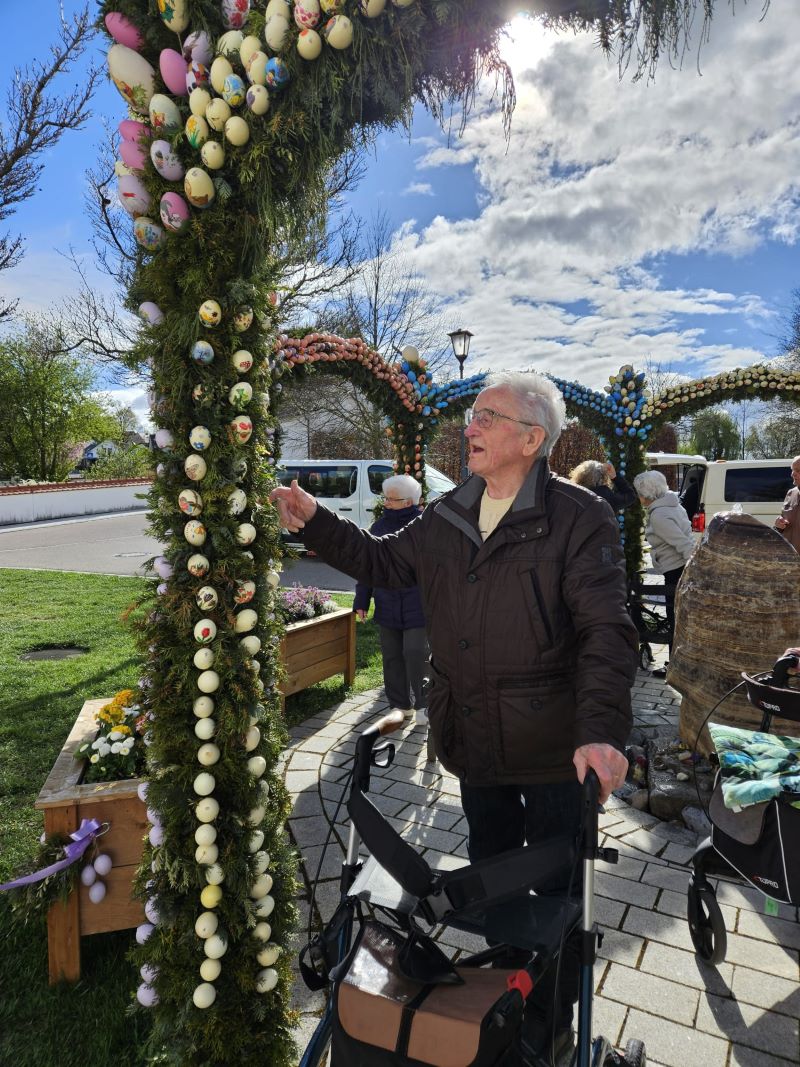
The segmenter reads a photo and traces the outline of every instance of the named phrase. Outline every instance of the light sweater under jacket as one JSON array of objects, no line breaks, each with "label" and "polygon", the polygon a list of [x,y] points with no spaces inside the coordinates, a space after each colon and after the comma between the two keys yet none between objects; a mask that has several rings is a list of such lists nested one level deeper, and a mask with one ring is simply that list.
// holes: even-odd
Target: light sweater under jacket
[{"label": "light sweater under jacket", "polygon": [[429,720],[437,756],[448,770],[472,785],[529,784],[576,780],[572,758],[576,747],[595,742],[625,747],[631,724],[630,687],[635,676],[637,635],[626,609],[626,579],[617,521],[606,503],[592,492],[551,474],[545,459],[536,461],[507,513],[484,543],[477,524],[485,482],[475,475],[427,507],[422,515],[395,533],[378,539],[321,507],[303,529],[305,543],[327,561],[369,586],[394,588],[419,584],[432,654]]},{"label": "light sweater under jacket", "polygon": [[690,521],[676,493],[668,490],[665,495],[651,502],[648,506],[648,516],[645,534],[646,539],[650,545],[652,565],[656,573],[663,574],[683,567],[693,554],[695,545]]}]

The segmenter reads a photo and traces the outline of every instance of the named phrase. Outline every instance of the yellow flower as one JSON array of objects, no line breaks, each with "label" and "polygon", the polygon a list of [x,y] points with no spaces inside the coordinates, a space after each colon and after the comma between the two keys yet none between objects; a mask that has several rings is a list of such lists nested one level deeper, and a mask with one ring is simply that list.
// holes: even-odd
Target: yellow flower
[{"label": "yellow flower", "polygon": [[116,733],[123,735],[130,735],[132,730],[128,726],[123,723],[120,723],[115,727]]}]

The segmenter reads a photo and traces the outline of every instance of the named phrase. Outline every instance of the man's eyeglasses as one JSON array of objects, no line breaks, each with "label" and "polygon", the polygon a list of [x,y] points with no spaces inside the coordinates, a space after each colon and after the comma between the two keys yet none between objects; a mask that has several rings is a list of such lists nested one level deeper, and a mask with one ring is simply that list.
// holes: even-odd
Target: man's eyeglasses
[{"label": "man's eyeglasses", "polygon": [[516,419],[500,413],[489,408],[484,408],[476,410],[473,406],[465,411],[465,425],[469,426],[474,420],[480,429],[486,430],[492,427],[495,419],[502,419],[523,425],[530,426],[535,426],[536,424],[528,421]]}]

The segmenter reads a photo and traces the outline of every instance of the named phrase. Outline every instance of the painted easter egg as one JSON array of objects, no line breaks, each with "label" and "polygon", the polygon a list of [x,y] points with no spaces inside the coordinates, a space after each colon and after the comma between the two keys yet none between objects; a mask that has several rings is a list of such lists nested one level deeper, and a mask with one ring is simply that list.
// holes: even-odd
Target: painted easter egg
[{"label": "painted easter egg", "polygon": [[229,423],[229,435],[234,443],[243,444],[247,443],[252,435],[253,429],[252,421],[249,416],[243,414],[239,414]]},{"label": "painted easter egg", "polygon": [[247,77],[251,84],[266,85],[266,68],[269,58],[263,51],[257,51],[251,57],[248,65],[246,69]]},{"label": "painted easter egg", "polygon": [[225,124],[224,132],[227,140],[233,145],[239,147],[245,145],[248,141],[250,137],[250,130],[246,121],[241,116],[232,116]]},{"label": "painted easter egg", "polygon": [[353,36],[353,28],[352,23],[348,17],[344,15],[336,15],[327,21],[324,28],[324,34],[329,45],[335,49],[340,50],[348,48],[352,44]]},{"label": "painted easter egg", "polygon": [[320,5],[323,13],[329,17],[341,12],[344,6],[343,0],[320,0]]},{"label": "painted easter egg", "polygon": [[223,20],[227,29],[241,29],[247,19],[250,8],[250,0],[222,0],[221,8]]},{"label": "painted easter egg", "polygon": [[189,435],[189,443],[194,450],[200,452],[205,450],[210,446],[212,438],[210,432],[207,427],[199,425],[192,428]]},{"label": "painted easter egg", "polygon": [[197,591],[195,599],[198,607],[204,611],[213,611],[216,607],[218,603],[218,593],[210,586],[203,586]]},{"label": "painted easter egg", "polygon": [[157,9],[160,16],[167,28],[176,33],[182,33],[189,24],[189,12],[187,0],[156,0]]},{"label": "painted easter egg", "polygon": [[217,54],[224,56],[229,59],[238,57],[244,36],[240,30],[229,30],[220,37],[217,43],[216,50]]},{"label": "painted easter egg", "polygon": [[206,110],[205,116],[211,128],[216,131],[223,131],[226,120],[232,116],[230,107],[225,101],[220,98],[216,98],[211,102]]},{"label": "painted easter egg", "polygon": [[288,83],[290,75],[287,67],[285,63],[277,57],[271,57],[267,64],[266,73],[266,83],[268,87],[276,90],[282,88]]},{"label": "painted easter egg", "polygon": [[210,619],[202,619],[194,626],[194,636],[196,641],[201,644],[206,645],[210,643],[215,639],[217,632],[216,624]]},{"label": "painted easter egg", "polygon": [[295,0],[293,8],[294,19],[299,28],[313,28],[319,23],[321,16],[321,12],[319,0]]},{"label": "painted easter egg", "polygon": [[[256,585],[254,581],[250,580],[246,580],[237,582],[234,598],[235,602],[240,605],[248,603],[253,599],[256,591]],[[260,641],[255,650],[252,654],[253,655],[260,649]],[[245,641],[253,640],[246,637],[241,643],[244,645]],[[258,637],[254,639],[258,642]]]},{"label": "painted easter egg", "polygon": [[106,15],[104,20],[106,28],[116,42],[133,50],[137,50],[141,47],[143,39],[139,30],[126,16],[118,12],[111,12]]},{"label": "painted easter egg", "polygon": [[184,470],[187,476],[193,481],[199,481],[203,479],[207,472],[207,465],[205,460],[202,456],[196,455],[189,455],[184,462]]},{"label": "painted easter egg", "polygon": [[253,367],[253,356],[249,351],[242,349],[234,352],[231,358],[232,363],[237,372],[241,374],[247,373]]},{"label": "painted easter egg", "polygon": [[208,207],[214,200],[216,193],[212,179],[206,171],[201,168],[191,168],[186,174],[184,181],[184,189],[186,197],[192,206],[203,209]]},{"label": "painted easter egg", "polygon": [[235,533],[237,543],[244,546],[251,544],[255,539],[257,535],[257,531],[253,525],[249,523],[242,523],[237,526]]},{"label": "painted easter egg", "polygon": [[187,561],[187,569],[189,573],[196,577],[204,577],[210,571],[210,562],[203,554],[192,554]]},{"label": "painted easter egg", "polygon": [[215,328],[220,324],[222,317],[222,310],[220,305],[215,299],[206,299],[200,306],[198,310],[198,316],[202,324],[207,328]]},{"label": "painted easter egg", "polygon": [[178,499],[178,504],[181,511],[190,516],[197,516],[202,513],[203,507],[203,503],[201,495],[196,491],[192,489],[185,489],[180,492]]},{"label": "painted easter egg", "polygon": [[121,138],[126,141],[137,142],[151,137],[152,132],[148,124],[143,122],[131,119],[125,119],[119,123],[118,128]]},{"label": "painted easter egg", "polygon": [[127,165],[121,160],[116,160],[114,166],[114,172],[116,177],[128,176],[133,173]]},{"label": "painted easter egg", "polygon": [[321,53],[322,47],[322,40],[319,34],[313,29],[308,28],[300,31],[297,41],[297,51],[303,59],[311,61],[317,59]]},{"label": "painted easter egg", "polygon": [[173,49],[162,49],[159,58],[159,67],[163,81],[171,93],[178,96],[187,95],[186,76],[188,65],[183,55]]},{"label": "painted easter egg", "polygon": [[229,77],[233,72],[233,68],[230,62],[223,56],[219,56],[211,63],[210,74],[211,84],[216,92],[221,95],[226,77]]},{"label": "painted easter egg", "polygon": [[192,390],[192,396],[193,400],[197,403],[201,402],[205,396],[206,391],[204,387],[201,383],[197,383]]},{"label": "painted easter egg", "polygon": [[210,83],[210,72],[208,66],[193,60],[190,64],[186,76],[186,85],[187,91],[190,95],[198,87],[207,88]]},{"label": "painted easter egg", "polygon": [[194,149],[199,150],[209,137],[210,132],[208,124],[205,118],[201,115],[191,114],[187,120],[184,128],[186,136],[188,142]]},{"label": "painted easter egg", "polygon": [[199,117],[205,118],[206,111],[212,100],[212,96],[207,89],[199,87],[192,90],[189,96],[189,105],[192,115]]},{"label": "painted easter egg", "polygon": [[144,170],[148,156],[147,150],[140,144],[136,142],[123,140],[119,146],[120,156],[127,167],[132,171],[140,172]]},{"label": "painted easter egg", "polygon": [[182,125],[179,109],[173,100],[164,94],[156,93],[150,98],[149,109],[150,123],[155,132],[162,132],[170,134],[176,132]]},{"label": "painted easter egg", "polygon": [[239,107],[244,103],[246,92],[246,86],[244,81],[238,74],[232,73],[225,78],[222,90],[222,96],[226,103],[233,108]]},{"label": "painted easter egg", "polygon": [[246,306],[239,306],[234,313],[233,322],[234,329],[237,333],[241,333],[249,329],[253,321],[254,313],[252,307]]},{"label": "painted easter egg", "polygon": [[158,325],[164,318],[164,314],[158,306],[153,301],[146,301],[138,306],[138,314],[148,324],[154,326]]},{"label": "painted easter egg", "polygon": [[185,232],[190,220],[190,209],[184,199],[178,194],[174,192],[168,192],[162,195],[160,202],[160,215],[162,223],[170,232],[178,234]]},{"label": "painted easter egg", "polygon": [[200,520],[192,519],[184,525],[184,536],[188,543],[197,546],[204,544],[206,537],[206,530],[204,525]]},{"label": "painted easter egg", "polygon": [[209,35],[204,30],[194,31],[185,38],[182,47],[182,51],[185,58],[207,66],[212,62],[214,53]]},{"label": "painted easter egg", "polygon": [[212,345],[205,340],[198,340],[193,345],[191,351],[191,356],[192,360],[201,365],[207,365],[214,361],[215,353]]},{"label": "painted easter egg", "polygon": [[154,251],[159,248],[165,239],[165,233],[164,229],[150,218],[146,216],[138,216],[134,223],[134,236],[138,244],[146,251]]},{"label": "painted easter egg", "polygon": [[168,141],[163,139],[157,139],[151,144],[150,151],[151,160],[156,170],[165,181],[179,181],[184,175],[184,167]]},{"label": "painted easter egg", "polygon": [[264,33],[265,42],[272,52],[278,52],[282,50],[286,43],[289,34],[290,26],[288,19],[281,14],[273,14],[266,19]]},{"label": "painted easter egg", "polygon": [[234,408],[246,407],[252,398],[253,392],[252,386],[247,382],[239,382],[230,389],[228,396],[229,401]]},{"label": "painted easter egg", "polygon": [[244,38],[240,47],[239,54],[240,61],[246,70],[253,55],[257,52],[261,50],[261,43],[258,37],[254,35],[249,35]]},{"label": "painted easter egg", "polygon": [[269,0],[265,12],[265,19],[269,19],[273,15],[279,15],[289,21],[291,20],[291,6],[288,0]]},{"label": "painted easter egg", "polygon": [[234,515],[242,514],[247,505],[247,497],[242,489],[237,488],[233,490],[228,498],[228,510],[229,514]]},{"label": "painted easter egg", "polygon": [[107,58],[110,77],[118,90],[131,108],[138,113],[147,115],[150,102],[155,90],[156,72],[149,62],[130,47],[118,43],[110,47]]},{"label": "painted easter egg", "polygon": [[225,152],[223,147],[218,141],[208,140],[202,147],[200,152],[202,164],[211,170],[217,170],[223,168],[225,161]]},{"label": "painted easter egg", "polygon": [[374,18],[382,14],[386,6],[386,0],[361,0],[360,5],[361,13],[368,18]]},{"label": "painted easter egg", "polygon": [[[246,104],[249,110],[255,115],[259,116],[263,115],[268,111],[270,102],[268,92],[264,85],[260,84],[254,84],[248,88],[246,96]],[[266,67],[265,69],[265,79],[266,77]]]}]

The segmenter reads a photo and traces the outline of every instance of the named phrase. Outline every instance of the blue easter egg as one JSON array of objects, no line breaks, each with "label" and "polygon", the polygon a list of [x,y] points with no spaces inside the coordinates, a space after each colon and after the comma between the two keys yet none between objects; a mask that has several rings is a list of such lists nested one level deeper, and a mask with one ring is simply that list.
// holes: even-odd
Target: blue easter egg
[{"label": "blue easter egg", "polygon": [[425,405],[422,410],[422,414],[426,416],[430,415],[431,411],[431,408],[427,405]]},{"label": "blue easter egg", "polygon": [[213,347],[208,341],[203,340],[199,340],[194,343],[191,352],[191,358],[199,364],[206,365],[210,364],[214,359],[215,355]]},{"label": "blue easter egg", "polygon": [[284,87],[288,83],[290,75],[287,66],[282,60],[277,57],[272,57],[267,62],[265,72],[265,77],[267,86],[272,89],[279,89]]}]

